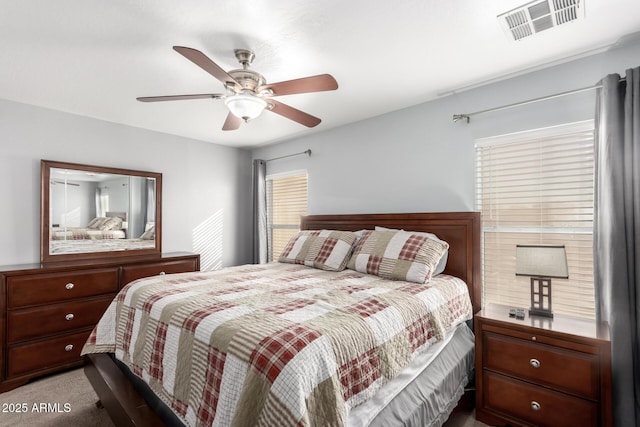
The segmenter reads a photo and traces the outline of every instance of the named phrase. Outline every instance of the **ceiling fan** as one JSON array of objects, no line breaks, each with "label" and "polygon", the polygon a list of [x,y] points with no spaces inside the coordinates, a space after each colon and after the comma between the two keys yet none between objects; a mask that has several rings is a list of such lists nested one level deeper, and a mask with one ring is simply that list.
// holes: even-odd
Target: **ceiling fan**
[{"label": "ceiling fan", "polygon": [[225,131],[238,129],[242,121],[246,122],[259,116],[263,110],[268,110],[308,127],[314,127],[320,123],[321,119],[273,99],[278,96],[334,90],[339,87],[336,81],[330,74],[324,74],[269,84],[261,74],[248,68],[256,56],[252,51],[244,49],[238,49],[233,52],[243,68],[226,72],[203,53],[193,48],[178,46],[172,48],[223,83],[226,93],[138,97],[137,101],[150,102],[213,98],[223,100],[230,111],[221,130]]}]

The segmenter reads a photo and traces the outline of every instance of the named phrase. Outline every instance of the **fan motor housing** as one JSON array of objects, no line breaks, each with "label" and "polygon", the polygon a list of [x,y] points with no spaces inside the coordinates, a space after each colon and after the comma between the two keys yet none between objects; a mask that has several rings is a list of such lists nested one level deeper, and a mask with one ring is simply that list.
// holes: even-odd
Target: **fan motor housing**
[{"label": "fan motor housing", "polygon": [[[228,73],[242,88],[242,90],[249,90],[253,92],[259,87],[266,83],[266,79],[260,74],[251,70],[242,69],[228,71]],[[231,89],[237,91],[237,89],[234,89],[235,85],[227,85],[227,89]]]}]

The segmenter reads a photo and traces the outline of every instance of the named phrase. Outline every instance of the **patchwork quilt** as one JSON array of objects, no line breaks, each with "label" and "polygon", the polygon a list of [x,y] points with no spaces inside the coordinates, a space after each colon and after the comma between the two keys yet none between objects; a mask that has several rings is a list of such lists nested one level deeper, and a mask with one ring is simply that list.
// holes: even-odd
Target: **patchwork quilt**
[{"label": "patchwork quilt", "polygon": [[461,279],[441,274],[425,284],[389,280],[351,270],[332,272],[295,264],[272,263],[227,268],[222,270],[157,276],[132,282],[118,294],[84,346],[82,354],[112,352],[149,386],[187,426],[276,426],[345,425],[349,409],[370,398],[386,382],[392,378],[418,354],[442,338],[458,324],[472,318],[472,308],[466,285]]}]

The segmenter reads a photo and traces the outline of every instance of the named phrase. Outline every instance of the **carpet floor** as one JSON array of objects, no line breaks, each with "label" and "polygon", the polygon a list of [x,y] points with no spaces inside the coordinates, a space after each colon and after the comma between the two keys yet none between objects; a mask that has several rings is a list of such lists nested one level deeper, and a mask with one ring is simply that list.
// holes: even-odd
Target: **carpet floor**
[{"label": "carpet floor", "polygon": [[[11,391],[0,394],[0,426],[5,427],[25,426],[32,427],[46,426],[59,427],[114,427],[105,409],[99,409],[95,404],[98,398],[90,384],[86,378],[82,369],[75,369],[69,371],[39,379]],[[444,427],[488,427],[484,424],[476,421],[472,409],[468,412],[462,411],[454,413],[446,423]]]},{"label": "carpet floor", "polygon": [[75,369],[62,373],[42,378],[10,391],[0,394],[0,426],[57,426],[82,427],[86,426],[97,427],[114,427],[105,410],[97,408],[95,404],[98,399],[93,389],[86,378],[82,369]]}]

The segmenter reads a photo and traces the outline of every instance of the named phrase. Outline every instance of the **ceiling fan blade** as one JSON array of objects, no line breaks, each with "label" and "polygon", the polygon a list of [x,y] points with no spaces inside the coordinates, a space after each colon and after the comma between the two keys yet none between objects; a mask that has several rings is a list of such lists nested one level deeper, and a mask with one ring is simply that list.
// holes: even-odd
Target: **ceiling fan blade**
[{"label": "ceiling fan blade", "polygon": [[318,125],[322,120],[302,111],[294,108],[286,104],[276,101],[272,99],[266,99],[267,103],[271,105],[270,111],[297,122],[305,126],[310,127],[314,127]]},{"label": "ceiling fan blade", "polygon": [[242,119],[234,115],[230,112],[229,112],[222,128],[223,131],[227,131],[234,130],[238,129],[241,125]]},{"label": "ceiling fan blade", "polygon": [[202,99],[208,99],[206,98],[219,99],[225,96],[222,94],[194,94],[192,95],[179,95],[159,96],[141,97],[135,98],[141,102],[149,102],[168,101],[179,100]]},{"label": "ceiling fan blade", "polygon": [[258,92],[267,89],[274,93],[270,96],[280,96],[294,94],[325,91],[335,90],[339,87],[337,82],[330,74],[321,74],[323,75],[312,76],[303,78],[280,82],[263,85],[257,90]]},{"label": "ceiling fan blade", "polygon": [[238,82],[234,79],[225,71],[204,54],[201,51],[191,48],[179,46],[174,46],[173,49],[206,71],[224,84],[231,83],[237,86],[239,86]]}]

